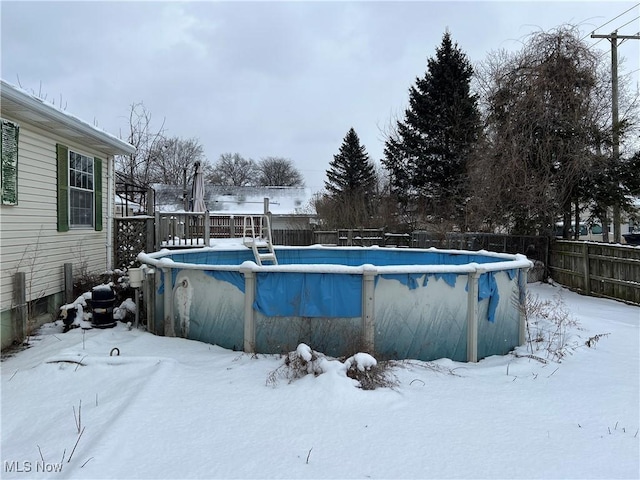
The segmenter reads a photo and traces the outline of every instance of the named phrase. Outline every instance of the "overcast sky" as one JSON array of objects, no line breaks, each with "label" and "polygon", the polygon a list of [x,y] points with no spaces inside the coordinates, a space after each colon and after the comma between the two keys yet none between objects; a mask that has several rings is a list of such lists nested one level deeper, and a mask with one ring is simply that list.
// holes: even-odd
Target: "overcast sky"
[{"label": "overcast sky", "polygon": [[[482,61],[491,50],[519,48],[519,41],[533,30],[548,30],[564,23],[579,24],[585,36],[604,24],[596,33],[607,34],[620,27],[618,34],[636,34],[640,29],[638,2],[599,1],[529,2],[186,2],[16,2],[4,0],[0,3],[1,27],[1,73],[4,80],[66,106],[67,111],[116,135],[125,134],[131,104],[143,101],[157,129],[165,121],[166,135],[199,139],[207,157],[213,164],[223,152],[237,152],[256,161],[265,156],[287,157],[304,175],[306,184],[315,191],[323,188],[326,170],[349,128],[354,127],[371,158],[377,162],[383,155],[385,125],[395,116],[402,116],[408,100],[408,90],[425,71],[427,59],[433,56],[446,28],[473,63]],[[628,60],[620,74],[631,73],[637,89],[640,40],[630,40],[619,46],[619,54]],[[608,56],[609,42],[605,40],[594,46]],[[629,12],[607,23],[630,8]]]}]

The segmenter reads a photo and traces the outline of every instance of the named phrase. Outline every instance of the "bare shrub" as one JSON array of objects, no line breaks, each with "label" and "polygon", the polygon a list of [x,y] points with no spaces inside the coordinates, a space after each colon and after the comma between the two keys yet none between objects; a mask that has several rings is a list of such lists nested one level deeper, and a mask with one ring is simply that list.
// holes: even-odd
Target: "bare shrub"
[{"label": "bare shrub", "polygon": [[283,379],[290,383],[309,374],[317,376],[324,372],[319,365],[321,359],[326,358],[323,354],[312,350],[304,344],[300,344],[297,349],[284,355],[284,360],[282,365],[268,375],[267,381],[267,385],[276,386],[279,380]]},{"label": "bare shrub", "polygon": [[360,365],[356,362],[348,362],[355,357],[351,357],[344,363],[347,367],[346,372],[347,376],[359,382],[359,388],[366,390],[374,390],[378,388],[395,388],[398,384],[397,377],[392,373],[393,361],[387,361],[377,362],[373,365],[365,366]]},{"label": "bare shrub", "polygon": [[578,346],[577,342],[570,340],[570,328],[578,328],[578,322],[571,314],[560,295],[556,295],[550,300],[542,300],[528,292],[524,304],[520,306],[526,320],[527,345],[533,359],[535,355],[544,355],[545,359],[559,362],[572,350]]},{"label": "bare shrub", "polygon": [[590,348],[595,348],[597,343],[600,339],[609,335],[611,335],[608,333],[604,333],[606,334],[597,334],[588,338],[585,342],[585,345]]}]

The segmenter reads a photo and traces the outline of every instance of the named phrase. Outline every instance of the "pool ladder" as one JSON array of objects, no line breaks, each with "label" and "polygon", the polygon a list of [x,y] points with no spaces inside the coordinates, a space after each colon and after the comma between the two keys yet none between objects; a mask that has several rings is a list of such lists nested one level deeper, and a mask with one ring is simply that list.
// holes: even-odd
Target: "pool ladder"
[{"label": "pool ladder", "polygon": [[243,223],[243,241],[244,245],[252,249],[258,265],[262,266],[264,262],[272,262],[273,266],[278,264],[275,252],[273,247],[269,217],[266,215],[259,216],[259,222],[256,226],[255,216],[244,216]]}]

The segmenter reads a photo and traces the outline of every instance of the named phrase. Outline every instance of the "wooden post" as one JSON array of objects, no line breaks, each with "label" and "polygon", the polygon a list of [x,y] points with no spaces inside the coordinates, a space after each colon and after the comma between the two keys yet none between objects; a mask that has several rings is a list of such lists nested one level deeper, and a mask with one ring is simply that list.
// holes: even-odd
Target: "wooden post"
[{"label": "wooden post", "polygon": [[145,218],[145,233],[146,237],[145,242],[145,253],[149,253],[160,249],[156,249],[156,245],[155,241],[156,237],[155,233],[156,233],[157,224],[160,221],[155,218]]},{"label": "wooden post", "polygon": [[154,215],[155,211],[154,191],[150,186],[147,190],[146,199],[146,211],[147,215],[152,216]]},{"label": "wooden post", "polygon": [[143,272],[144,277],[143,286],[143,305],[145,310],[147,331],[157,334],[156,330],[155,313],[155,296],[158,286],[156,283],[158,277],[155,270],[148,270],[144,269]]},{"label": "wooden post", "polygon": [[14,339],[20,342],[24,340],[28,332],[27,329],[28,313],[27,309],[26,288],[26,274],[23,272],[17,272],[14,274],[13,287],[13,301],[15,306],[14,310],[13,324],[15,328]]},{"label": "wooden post", "polygon": [[155,212],[154,217],[155,215],[155,234],[154,247],[153,251],[159,251],[161,248],[163,237],[160,212]]},{"label": "wooden post", "polygon": [[468,302],[467,309],[467,362],[478,362],[478,283],[481,273],[477,271],[468,273]]},{"label": "wooden post", "polygon": [[187,183],[187,168],[183,168],[183,209],[185,212],[188,211],[188,204]]},{"label": "wooden post", "polygon": [[529,268],[522,268],[524,269],[519,269],[518,274],[519,300],[519,345],[524,345],[526,341],[527,306],[526,302],[527,298],[527,281]]},{"label": "wooden post", "polygon": [[255,312],[253,308],[253,304],[255,300],[256,288],[256,275],[254,271],[250,269],[241,268],[240,271],[244,274],[245,284],[244,311],[244,334],[243,351],[247,353],[255,353],[256,344]]},{"label": "wooden post", "polygon": [[270,211],[270,201],[268,197],[264,197],[263,200],[264,214],[267,218],[269,223],[269,229],[271,229],[272,221],[272,214]]},{"label": "wooden post", "polygon": [[65,286],[64,293],[65,303],[69,304],[74,301],[73,294],[73,267],[72,263],[64,263],[64,288]]},{"label": "wooden post", "polygon": [[584,276],[584,294],[588,296],[591,292],[590,283],[590,276],[589,253],[589,245],[586,241],[583,244],[583,254]]},{"label": "wooden post", "polygon": [[372,265],[363,265],[362,305],[362,322],[363,348],[373,356],[375,352],[375,314],[374,310],[375,306],[375,277],[377,273],[377,269]]},{"label": "wooden post", "polygon": [[163,295],[164,313],[164,336],[174,337],[175,335],[173,305],[173,296],[172,273],[172,268],[162,268],[164,276],[164,291]]}]

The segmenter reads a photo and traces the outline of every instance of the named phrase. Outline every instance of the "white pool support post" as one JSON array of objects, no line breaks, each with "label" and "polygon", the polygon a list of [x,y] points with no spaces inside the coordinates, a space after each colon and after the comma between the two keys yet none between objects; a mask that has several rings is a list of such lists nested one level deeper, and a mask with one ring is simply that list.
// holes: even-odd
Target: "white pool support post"
[{"label": "white pool support post", "polygon": [[371,355],[375,355],[375,315],[374,311],[375,305],[374,295],[375,287],[375,277],[377,274],[377,269],[372,265],[363,265],[362,286],[362,323],[363,345],[364,350]]},{"label": "white pool support post", "polygon": [[156,293],[159,287],[158,281],[160,275],[156,274],[156,269],[144,269],[143,272],[144,279],[143,286],[143,305],[145,306],[146,316],[146,325],[147,331],[157,334],[156,327],[155,312],[156,314]]},{"label": "white pool support post", "polygon": [[240,270],[243,274],[245,281],[244,308],[244,330],[243,351],[247,353],[255,353],[256,343],[256,316],[253,304],[255,300],[256,280],[256,274],[251,268],[241,268]]},{"label": "white pool support post", "polygon": [[479,285],[478,285],[481,272],[477,270],[468,274],[468,290],[467,313],[467,362],[478,362],[478,317],[479,313],[478,306],[478,293]]}]

